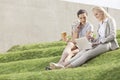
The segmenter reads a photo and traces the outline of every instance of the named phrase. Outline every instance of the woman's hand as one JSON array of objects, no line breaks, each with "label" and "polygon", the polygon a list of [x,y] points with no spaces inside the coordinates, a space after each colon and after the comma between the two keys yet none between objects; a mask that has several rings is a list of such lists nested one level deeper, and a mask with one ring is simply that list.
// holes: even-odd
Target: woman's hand
[{"label": "woman's hand", "polygon": [[96,42],[94,43],[92,43],[92,47],[94,47],[100,44],[101,43]]},{"label": "woman's hand", "polygon": [[90,36],[87,36],[87,39],[92,42],[96,39],[95,38]]}]

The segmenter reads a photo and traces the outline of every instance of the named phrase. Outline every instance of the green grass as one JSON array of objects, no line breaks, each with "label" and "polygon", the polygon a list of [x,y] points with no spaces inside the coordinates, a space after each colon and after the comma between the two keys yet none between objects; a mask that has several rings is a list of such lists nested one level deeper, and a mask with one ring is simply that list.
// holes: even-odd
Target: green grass
[{"label": "green grass", "polygon": [[117,30],[117,38],[120,38],[120,30]]},{"label": "green grass", "polygon": [[8,52],[21,51],[33,49],[40,49],[44,48],[55,47],[62,46],[66,45],[66,43],[61,41],[57,41],[55,42],[48,42],[36,44],[38,43],[35,44],[31,44],[21,45],[16,45],[12,47],[8,50]]},{"label": "green grass", "polygon": [[39,71],[28,72],[24,72],[24,71],[21,73],[15,74],[17,73],[5,74],[1,75],[0,78],[2,80],[7,80],[5,79],[14,80],[12,79],[19,80],[119,80],[120,78],[119,73],[120,75],[120,62],[119,64],[120,58],[117,62],[117,59],[116,61],[112,61],[108,63],[95,66],[84,66],[76,68],[71,69],[67,69],[48,71],[41,71],[38,69]]},{"label": "green grass", "polygon": [[58,61],[59,57],[60,56],[58,56],[54,57],[44,58],[34,59],[24,60],[11,62],[7,63],[0,63],[0,74],[5,74],[14,73],[29,72],[39,72],[45,70],[45,67],[49,65],[49,63],[54,61]]},{"label": "green grass", "polygon": [[[56,57],[43,58],[37,59],[33,59],[27,60],[17,61],[6,63],[1,63],[0,66],[0,74],[5,74],[16,73],[31,72],[35,72],[46,71],[44,70],[46,65],[47,67],[49,63],[52,62],[56,62],[58,61],[60,57],[58,56],[54,56]],[[88,62],[81,67],[81,68],[85,68],[86,66],[86,68],[93,67],[102,67],[102,64],[104,67],[104,65],[108,66],[106,65],[116,64],[116,65],[118,64],[120,60],[120,55],[119,57],[120,53],[119,54],[120,50],[119,48],[117,51],[116,49],[116,53],[113,53],[113,51],[108,52],[103,54],[104,55],[101,55],[98,57]]]},{"label": "green grass", "polygon": [[48,57],[57,56],[61,55],[65,46],[57,46],[59,47],[54,47],[42,49],[33,49],[21,51],[15,52],[8,52],[5,54],[0,54],[0,63],[8,62],[21,60],[32,59],[39,58]]},{"label": "green grass", "polygon": [[[50,62],[56,62],[60,59],[60,55],[61,55],[63,50],[65,47],[66,43],[59,41],[57,42],[53,42],[34,44],[22,45],[18,45],[14,46],[8,50],[9,51],[3,54],[0,54],[0,80],[119,80],[120,78],[119,73],[120,75],[120,49],[119,49],[112,51],[107,52],[91,60],[90,60],[81,66],[76,68],[63,69],[57,70],[47,71],[46,72],[45,67],[49,65]],[[117,39],[120,46],[120,30],[118,31],[117,32]]]}]

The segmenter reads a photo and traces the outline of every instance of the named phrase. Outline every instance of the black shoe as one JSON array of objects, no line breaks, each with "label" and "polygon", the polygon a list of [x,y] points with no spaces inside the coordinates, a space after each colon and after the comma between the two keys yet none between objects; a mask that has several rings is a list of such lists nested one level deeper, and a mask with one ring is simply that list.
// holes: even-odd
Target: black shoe
[{"label": "black shoe", "polygon": [[52,70],[48,65],[46,68],[45,66],[45,70]]}]

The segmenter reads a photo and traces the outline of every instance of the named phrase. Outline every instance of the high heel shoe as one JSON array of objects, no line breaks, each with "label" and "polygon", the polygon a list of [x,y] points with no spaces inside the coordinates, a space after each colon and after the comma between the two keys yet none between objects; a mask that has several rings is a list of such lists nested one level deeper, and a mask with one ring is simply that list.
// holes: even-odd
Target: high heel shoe
[{"label": "high heel shoe", "polygon": [[60,64],[57,64],[52,62],[51,64],[50,62],[50,68],[53,69],[59,69],[64,68],[64,66]]}]

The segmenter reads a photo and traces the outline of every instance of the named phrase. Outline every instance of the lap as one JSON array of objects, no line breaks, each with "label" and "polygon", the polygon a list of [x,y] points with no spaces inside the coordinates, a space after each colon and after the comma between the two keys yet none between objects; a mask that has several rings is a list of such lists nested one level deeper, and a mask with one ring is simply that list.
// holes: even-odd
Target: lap
[{"label": "lap", "polygon": [[84,63],[88,60],[94,57],[96,57],[96,56],[101,54],[110,50],[109,48],[109,44],[101,44],[99,45],[95,48],[91,49],[87,51],[78,53],[79,55],[82,54],[81,56],[77,56],[74,60],[74,62],[73,60],[70,64],[74,66],[78,66]]},{"label": "lap", "polygon": [[109,51],[110,49],[110,44],[108,43],[104,44],[101,44],[96,47],[89,50],[84,53],[83,55],[90,57],[94,57],[105,52]]}]

